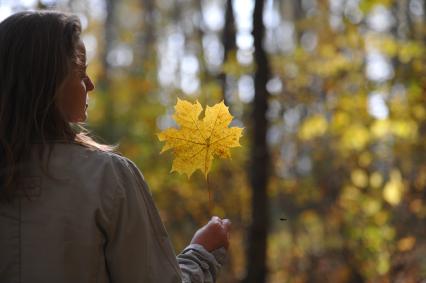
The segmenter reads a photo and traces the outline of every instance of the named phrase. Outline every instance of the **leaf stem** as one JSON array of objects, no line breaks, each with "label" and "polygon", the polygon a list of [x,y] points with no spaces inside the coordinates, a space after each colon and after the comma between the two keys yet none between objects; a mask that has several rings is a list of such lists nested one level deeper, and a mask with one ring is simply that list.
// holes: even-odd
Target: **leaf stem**
[{"label": "leaf stem", "polygon": [[210,188],[210,184],[208,174],[206,177],[208,193],[209,201],[209,214],[212,215],[213,211],[213,210],[212,193]]}]

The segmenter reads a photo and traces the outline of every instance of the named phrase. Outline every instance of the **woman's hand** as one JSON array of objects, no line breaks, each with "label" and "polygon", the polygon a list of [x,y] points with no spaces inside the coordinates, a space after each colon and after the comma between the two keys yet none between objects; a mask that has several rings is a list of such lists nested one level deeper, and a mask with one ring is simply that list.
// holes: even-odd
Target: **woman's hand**
[{"label": "woman's hand", "polygon": [[231,223],[229,219],[221,219],[217,216],[213,216],[209,222],[204,226],[199,229],[194,235],[191,241],[191,244],[199,244],[203,246],[206,250],[210,252],[221,247],[225,247],[225,249],[228,249],[229,243],[229,239],[230,229]]}]

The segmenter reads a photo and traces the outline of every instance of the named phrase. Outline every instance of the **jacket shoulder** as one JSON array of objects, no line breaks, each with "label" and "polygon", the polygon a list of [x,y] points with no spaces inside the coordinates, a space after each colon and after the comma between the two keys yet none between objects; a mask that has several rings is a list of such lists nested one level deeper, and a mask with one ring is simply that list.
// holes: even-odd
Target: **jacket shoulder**
[{"label": "jacket shoulder", "polygon": [[82,149],[89,155],[89,159],[96,164],[105,164],[106,167],[111,167],[115,173],[117,175],[122,178],[137,178],[135,179],[143,178],[142,174],[137,166],[133,161],[117,152],[113,152],[97,150],[94,150],[87,148]]}]

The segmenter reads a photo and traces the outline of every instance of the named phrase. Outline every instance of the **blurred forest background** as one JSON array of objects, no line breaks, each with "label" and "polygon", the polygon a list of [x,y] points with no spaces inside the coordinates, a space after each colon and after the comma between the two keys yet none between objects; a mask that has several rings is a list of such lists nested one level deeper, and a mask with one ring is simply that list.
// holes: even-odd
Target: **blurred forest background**
[{"label": "blurred forest background", "polygon": [[[118,143],[120,152],[136,162],[147,179],[165,225],[178,252],[187,245],[196,229],[214,214],[232,219],[233,225],[229,262],[222,271],[219,282],[339,282],[426,282],[426,5],[424,0],[151,0],[0,0],[0,21],[14,12],[26,9],[55,9],[78,13],[84,28],[83,39],[88,50],[89,72],[97,87],[90,97],[88,128],[107,143]],[[215,160],[209,178],[214,194],[214,210],[209,212],[207,184],[199,172],[189,179],[171,172],[172,153],[159,154],[162,145],[154,134],[175,125],[172,116],[177,97],[212,105],[224,99],[235,119],[232,125],[245,127],[241,148],[232,150],[232,160]]]}]

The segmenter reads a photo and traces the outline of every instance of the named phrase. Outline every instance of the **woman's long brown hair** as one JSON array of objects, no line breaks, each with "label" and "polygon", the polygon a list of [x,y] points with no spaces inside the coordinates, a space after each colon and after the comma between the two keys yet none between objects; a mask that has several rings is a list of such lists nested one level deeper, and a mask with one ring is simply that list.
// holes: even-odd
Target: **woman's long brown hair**
[{"label": "woman's long brown hair", "polygon": [[[54,11],[33,11],[14,14],[0,23],[0,200],[8,200],[12,199],[20,173],[20,164],[25,163],[35,142],[49,145],[51,140],[58,140],[77,143],[90,148],[108,151],[112,150],[112,147],[95,142],[80,125],[76,128],[68,122],[55,103],[58,88],[70,72],[73,64],[78,64],[77,44],[80,39],[81,27],[80,21],[76,16]],[[42,146],[42,151],[47,147]]]}]

